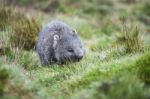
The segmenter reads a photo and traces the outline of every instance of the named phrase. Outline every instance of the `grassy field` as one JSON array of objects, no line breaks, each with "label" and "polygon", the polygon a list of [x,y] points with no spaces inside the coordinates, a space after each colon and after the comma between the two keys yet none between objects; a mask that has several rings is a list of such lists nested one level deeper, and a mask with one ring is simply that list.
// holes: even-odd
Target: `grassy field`
[{"label": "grassy field", "polygon": [[[5,0],[0,5],[0,98],[3,99],[149,99],[150,97],[150,4],[149,0],[83,0],[36,0],[19,0],[21,1],[13,0]],[[39,58],[35,50],[35,45],[38,38],[38,33],[47,22],[54,19],[62,20],[76,29],[83,40],[86,51],[86,55],[80,62],[63,65],[53,65],[45,67],[41,66]]]}]

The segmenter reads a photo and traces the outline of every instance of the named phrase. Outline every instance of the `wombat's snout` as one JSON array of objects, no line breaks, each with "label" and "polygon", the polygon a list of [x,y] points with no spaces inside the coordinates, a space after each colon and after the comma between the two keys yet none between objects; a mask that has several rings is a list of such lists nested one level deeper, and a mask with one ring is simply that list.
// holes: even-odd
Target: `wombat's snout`
[{"label": "wombat's snout", "polygon": [[79,53],[80,54],[76,55],[76,58],[78,61],[82,59],[84,55],[84,53]]},{"label": "wombat's snout", "polygon": [[83,55],[80,55],[76,57],[78,58],[76,59],[81,60],[83,57]]}]

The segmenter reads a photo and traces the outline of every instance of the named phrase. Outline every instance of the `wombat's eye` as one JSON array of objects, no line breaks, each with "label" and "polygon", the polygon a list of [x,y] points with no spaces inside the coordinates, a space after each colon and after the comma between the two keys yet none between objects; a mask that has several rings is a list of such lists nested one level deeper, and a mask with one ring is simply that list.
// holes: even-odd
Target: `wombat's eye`
[{"label": "wombat's eye", "polygon": [[72,52],[70,53],[74,52],[74,50],[70,48],[69,47],[68,52]]}]

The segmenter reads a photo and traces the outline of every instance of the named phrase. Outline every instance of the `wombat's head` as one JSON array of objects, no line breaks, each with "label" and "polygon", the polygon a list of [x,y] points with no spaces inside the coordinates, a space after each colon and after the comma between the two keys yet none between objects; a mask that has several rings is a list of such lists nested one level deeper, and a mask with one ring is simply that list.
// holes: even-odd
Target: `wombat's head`
[{"label": "wombat's head", "polygon": [[77,62],[81,60],[85,54],[85,51],[83,47],[83,43],[77,34],[74,30],[68,32],[73,32],[71,33],[67,33],[65,34],[61,37],[60,37],[57,35],[54,36],[54,43],[57,43],[53,45],[56,47],[55,48],[55,56],[58,62],[60,63],[73,62]]}]

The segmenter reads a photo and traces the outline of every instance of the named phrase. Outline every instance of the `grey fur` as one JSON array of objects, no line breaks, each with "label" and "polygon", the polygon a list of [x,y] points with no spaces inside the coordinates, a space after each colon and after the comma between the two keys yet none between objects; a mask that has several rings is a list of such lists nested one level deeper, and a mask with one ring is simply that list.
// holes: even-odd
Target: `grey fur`
[{"label": "grey fur", "polygon": [[56,63],[61,64],[65,63],[69,61],[75,62],[81,60],[85,53],[83,46],[83,44],[80,38],[74,29],[69,26],[63,22],[62,21],[58,21],[54,20],[56,21],[52,21],[46,25],[40,33],[39,35],[39,39],[37,43],[36,50],[40,58],[42,64],[44,65],[48,65]]}]

